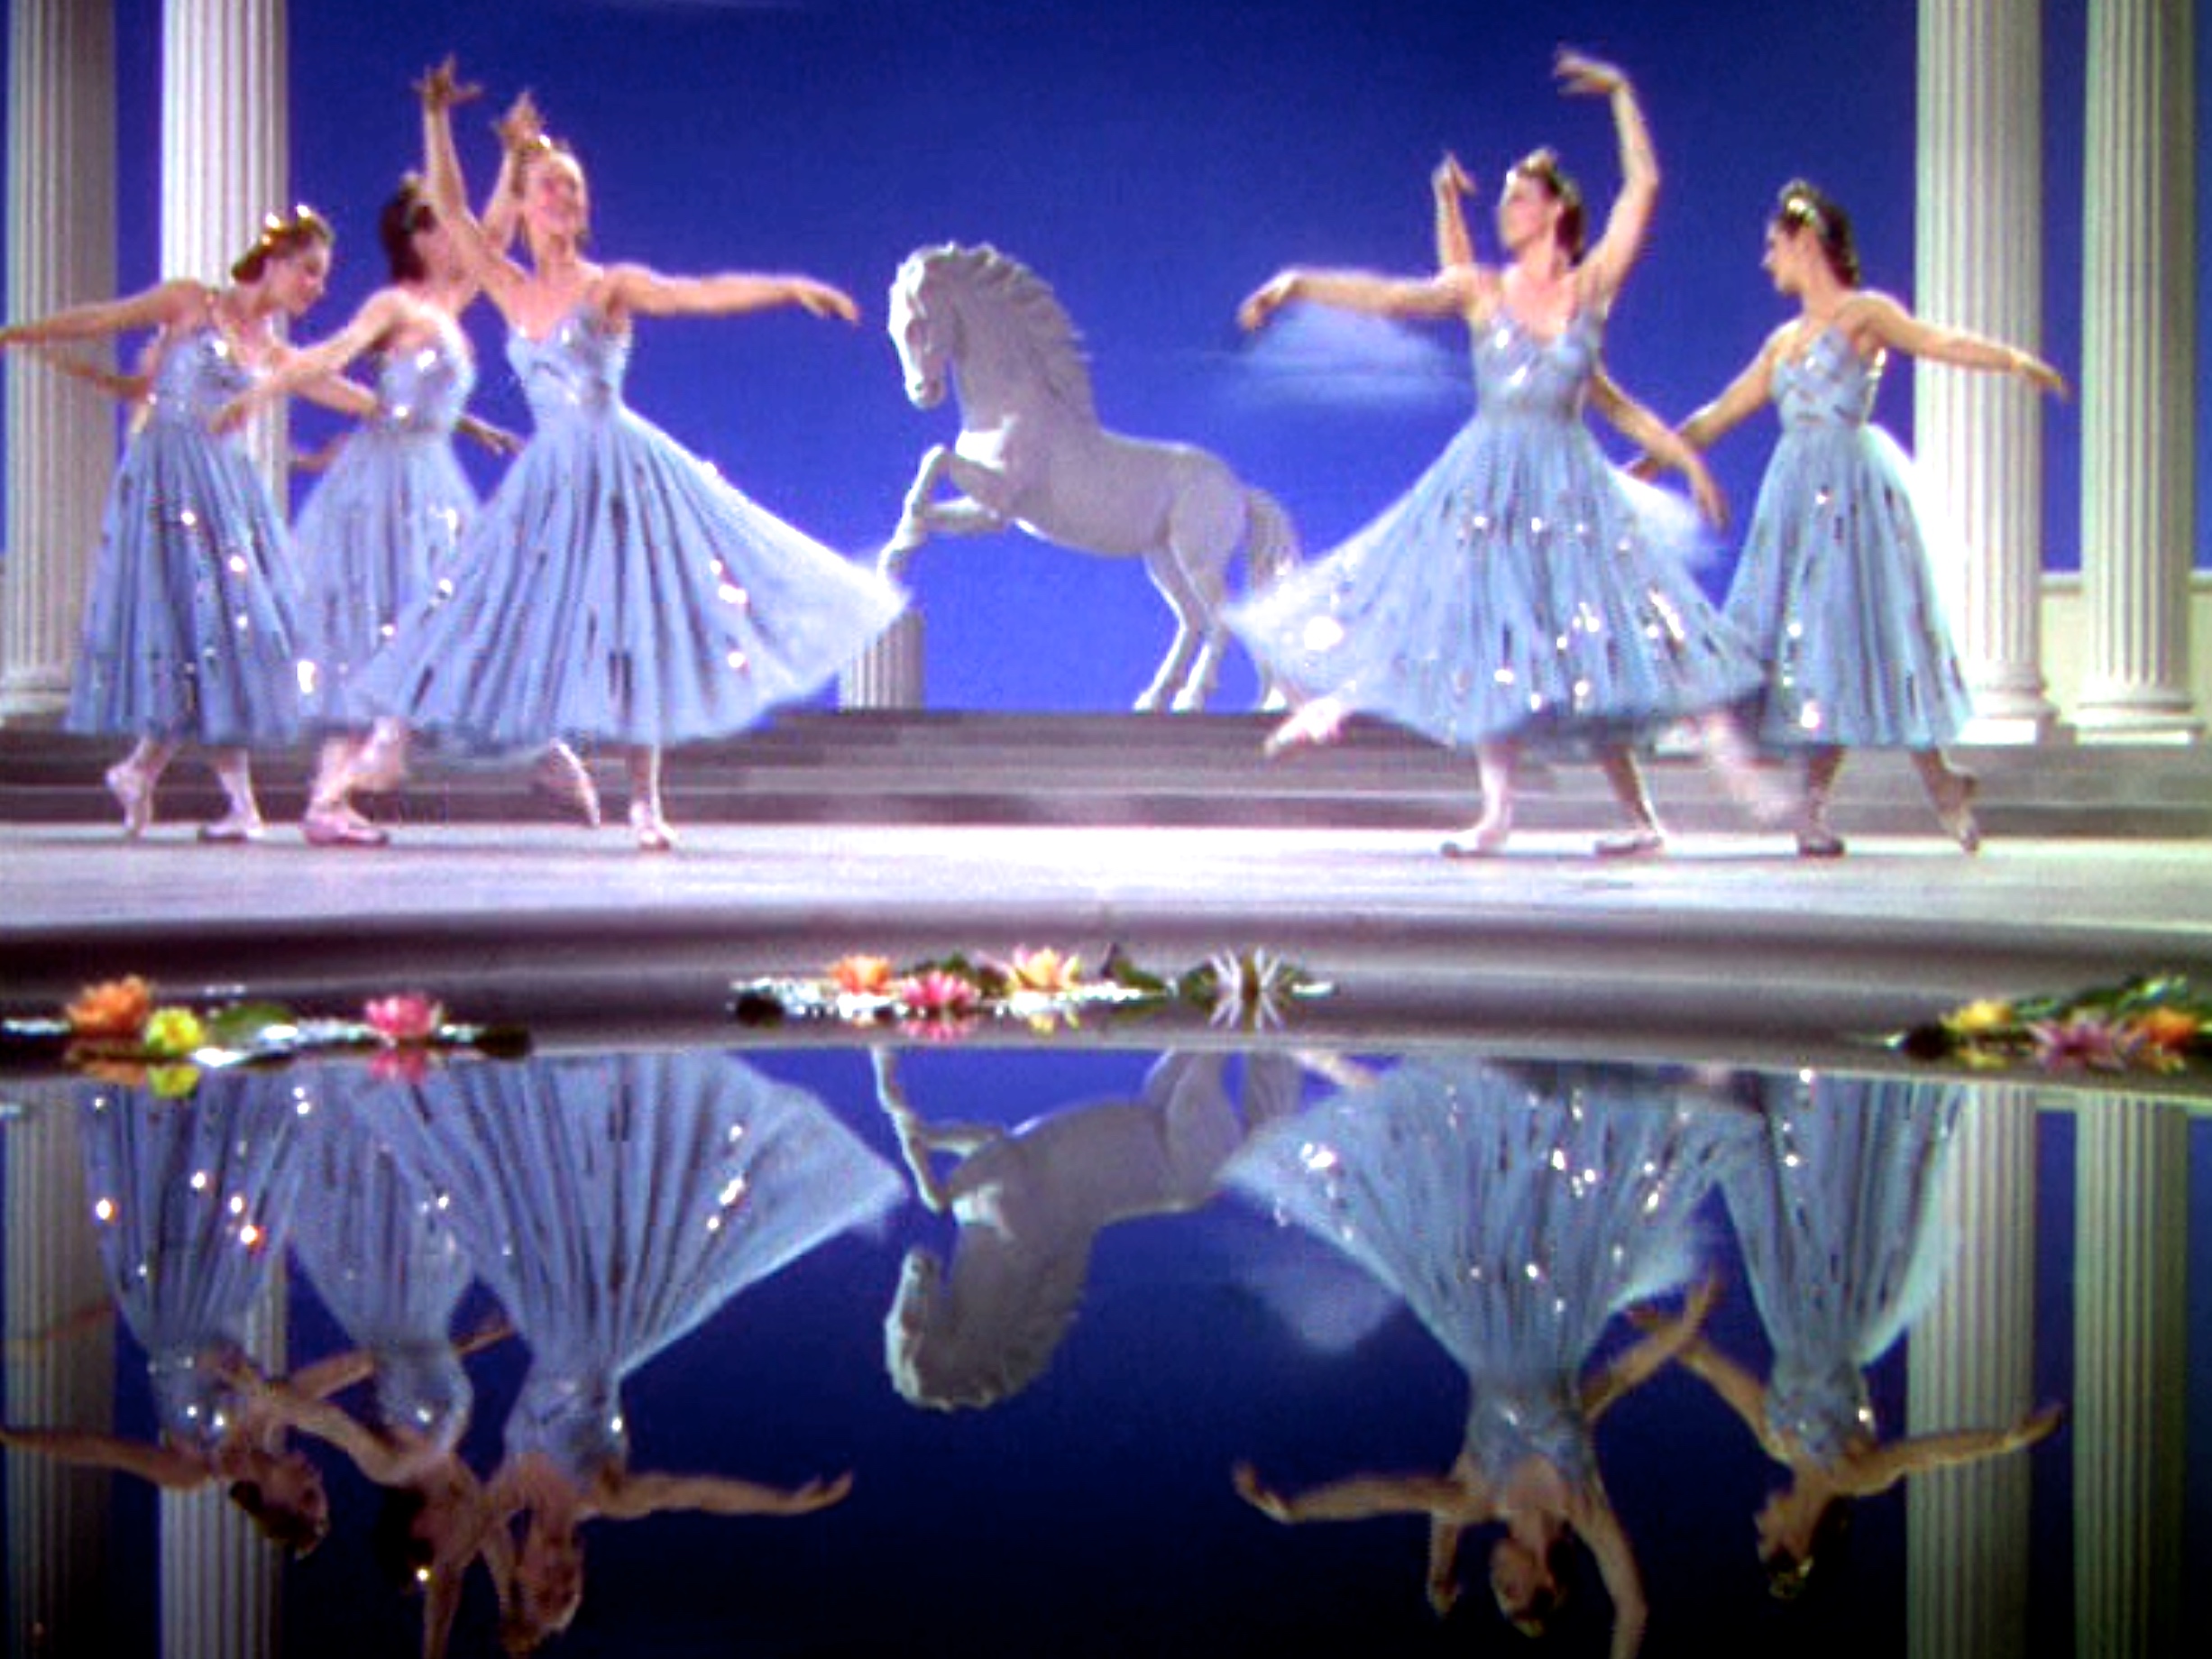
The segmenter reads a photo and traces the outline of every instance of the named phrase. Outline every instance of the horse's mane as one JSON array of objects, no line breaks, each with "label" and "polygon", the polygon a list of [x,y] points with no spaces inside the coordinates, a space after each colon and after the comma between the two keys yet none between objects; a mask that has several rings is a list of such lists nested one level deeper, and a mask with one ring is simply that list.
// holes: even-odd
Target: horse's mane
[{"label": "horse's mane", "polygon": [[913,293],[932,280],[956,281],[965,294],[992,304],[1022,326],[1045,385],[1057,399],[1087,418],[1097,420],[1092,385],[1080,335],[1048,283],[1016,260],[987,244],[970,247],[948,243],[911,255],[900,272],[901,284]]}]

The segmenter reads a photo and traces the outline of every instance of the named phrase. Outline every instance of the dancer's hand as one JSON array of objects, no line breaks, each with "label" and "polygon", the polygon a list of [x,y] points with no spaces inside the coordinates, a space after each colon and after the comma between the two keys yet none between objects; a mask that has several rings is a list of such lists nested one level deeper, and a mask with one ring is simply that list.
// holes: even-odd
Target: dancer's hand
[{"label": "dancer's hand", "polygon": [[227,435],[241,430],[258,410],[257,400],[249,393],[233,399],[219,408],[210,420],[210,426],[218,435]]},{"label": "dancer's hand", "polygon": [[481,96],[482,89],[480,84],[459,82],[456,56],[450,54],[445,60],[428,69],[413,86],[426,108],[435,111],[449,110]]},{"label": "dancer's hand", "polygon": [[514,433],[473,416],[463,416],[456,424],[457,429],[492,454],[504,456],[515,454],[521,450],[523,440]]},{"label": "dancer's hand", "polygon": [[839,319],[856,325],[859,319],[859,308],[852,298],[835,287],[807,278],[794,278],[787,284],[790,300],[815,316]]},{"label": "dancer's hand", "polygon": [[1262,1484],[1253,1466],[1247,1462],[1239,1462],[1233,1469],[1232,1477],[1235,1490],[1246,1501],[1273,1520],[1288,1524],[1291,1519],[1290,1508],[1283,1499]]},{"label": "dancer's hand", "polygon": [[1563,45],[1555,54],[1554,73],[1563,93],[1571,96],[1610,96],[1626,87],[1628,78],[1617,66],[1584,55]]},{"label": "dancer's hand", "polygon": [[1242,303],[1237,314],[1240,325],[1248,332],[1258,330],[1284,305],[1296,297],[1299,278],[1299,272],[1286,270],[1275,276]]},{"label": "dancer's hand", "polygon": [[1432,188],[1438,196],[1473,196],[1476,189],[1476,181],[1466,170],[1455,153],[1447,151],[1431,174]]},{"label": "dancer's hand", "polygon": [[2050,364],[2029,353],[2015,350],[2010,371],[2042,391],[2064,400],[2070,397],[2070,386],[2064,377]]},{"label": "dancer's hand", "polygon": [[517,152],[535,143],[545,136],[545,123],[530,92],[527,89],[519,95],[504,115],[493,124],[492,129],[500,140],[503,150],[509,153]]},{"label": "dancer's hand", "polygon": [[785,1494],[784,1513],[793,1515],[810,1513],[831,1507],[843,1500],[850,1491],[854,1477],[849,1471],[830,1480],[814,1479]]}]

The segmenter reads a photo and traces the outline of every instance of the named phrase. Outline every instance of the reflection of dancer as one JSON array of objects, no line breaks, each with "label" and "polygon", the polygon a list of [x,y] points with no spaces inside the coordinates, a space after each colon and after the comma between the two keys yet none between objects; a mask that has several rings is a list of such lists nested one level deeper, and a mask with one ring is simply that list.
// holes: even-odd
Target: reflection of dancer
[{"label": "reflection of dancer", "polygon": [[[475,296],[477,284],[463,272],[450,237],[410,176],[384,206],[379,224],[392,280],[370,298],[343,330],[258,384],[225,411],[225,423],[240,424],[258,407],[338,372],[363,353],[374,353],[378,364],[374,408],[310,494],[293,529],[307,588],[300,644],[315,675],[307,692],[309,720],[327,731],[302,825],[305,837],[317,845],[378,845],[388,838],[350,804],[370,738],[352,683],[358,669],[394,637],[402,619],[452,568],[464,529],[477,509],[476,498],[452,450],[452,433],[460,425],[497,449],[504,436],[463,416],[476,373],[467,340],[456,320]],[[541,779],[590,822],[599,808],[591,781],[573,752],[556,748],[541,766]],[[378,747],[396,758],[402,734],[387,729]],[[512,200],[504,170],[493,201]]]},{"label": "reflection of dancer", "polygon": [[483,1495],[489,1524],[503,1531],[519,1519],[523,1534],[500,1591],[513,1639],[528,1645],[566,1627],[583,1597],[582,1524],[595,1517],[628,1519],[674,1508],[723,1514],[801,1514],[840,1500],[850,1477],[783,1490],[722,1476],[671,1476],[631,1470],[621,1381],[747,1288],[893,1205],[899,1178],[812,1095],[764,1076],[733,1058],[701,1052],[463,1067],[372,1103],[379,1132],[418,1183],[449,1197],[451,1224],[531,1352],[531,1366],[506,1424],[504,1459]]},{"label": "reflection of dancer", "polygon": [[1727,604],[1727,613],[1758,646],[1767,665],[1761,735],[1767,742],[1804,750],[1808,817],[1799,844],[1806,856],[1834,856],[1845,850],[1824,815],[1847,747],[1899,747],[1910,752],[1944,830],[1969,852],[1978,848],[1974,778],[1948,765],[1939,746],[1956,738],[1969,714],[1969,694],[1943,617],[1906,456],[1869,418],[1889,349],[1950,364],[2016,375],[2042,390],[2064,394],[2066,383],[2048,363],[2011,346],[1922,322],[1892,298],[1862,289],[1849,217],[1816,188],[1801,181],[1785,186],[1767,230],[1765,263],[1778,291],[1799,301],[1799,315],[1773,333],[1748,370],[1681,428],[1686,440],[1703,448],[1772,398],[1783,421]]},{"label": "reflection of dancer", "polygon": [[263,828],[252,789],[248,750],[290,744],[299,728],[294,581],[280,513],[240,442],[216,440],[210,425],[216,411],[285,358],[278,319],[300,315],[321,296],[330,265],[333,233],[320,215],[303,206],[282,220],[272,216],[220,289],[181,279],[133,296],[0,329],[0,345],[95,339],[148,326],[162,330],[146,421],[131,440],[110,491],[65,725],[74,733],[133,736],[134,748],[105,775],[132,838],[150,827],[158,779],[184,742],[202,744],[226,797],[226,813],[201,830],[207,840],[258,839]]},{"label": "reflection of dancer", "polygon": [[1790,1485],[1769,1499],[1758,1517],[1758,1549],[1777,1595],[1801,1590],[1820,1544],[1842,1522],[1847,1500],[1875,1495],[1913,1474],[1995,1456],[2035,1444],[2055,1428],[2063,1413],[2045,1407],[2007,1430],[1945,1432],[1882,1444],[1863,1373],[1895,1343],[1933,1298],[1956,1243],[1943,1214],[1942,1184],[1963,1093],[1954,1086],[1821,1077],[1768,1083],[1762,1156],[1736,1167],[1722,1180],[1752,1290],[1775,1354],[1765,1386],[1701,1335],[1683,1349],[1681,1361],[1712,1386],[1790,1475]]},{"label": "reflection of dancer", "polygon": [[849,564],[762,509],[620,400],[636,316],[732,314],[786,304],[853,321],[858,310],[844,293],[807,278],[738,274],[673,279],[636,265],[598,266],[582,256],[588,214],[583,172],[573,155],[541,136],[515,164],[521,220],[532,262],[528,271],[496,251],[463,201],[448,113],[464,96],[447,63],[422,83],[431,202],[455,235],[464,264],[510,323],[509,353],[531,403],[537,430],[471,532],[453,593],[415,619],[363,679],[369,700],[413,724],[450,730],[493,750],[537,747],[558,737],[599,739],[629,749],[632,829],[644,849],[674,845],[660,802],[660,747],[742,730],[775,703],[806,694],[828,681],[896,616],[904,600],[894,583]]},{"label": "reflection of dancer", "polygon": [[301,1086],[273,1075],[204,1075],[188,1101],[160,1100],[148,1090],[98,1085],[82,1096],[87,1181],[104,1265],[123,1318],[145,1351],[161,1434],[153,1445],[69,1430],[0,1430],[0,1444],[70,1462],[120,1470],[169,1490],[194,1490],[217,1482],[271,1539],[301,1552],[313,1547],[328,1529],[327,1502],[318,1471],[238,1379],[253,1369],[245,1352],[245,1330],[283,1251],[298,1186]]},{"label": "reflection of dancer", "polygon": [[[909,1250],[885,1328],[887,1365],[901,1396],[916,1404],[948,1409],[991,1405],[1020,1391],[1042,1373],[1075,1317],[1097,1233],[1117,1222],[1197,1208],[1213,1196],[1220,1167],[1244,1140],[1248,1125],[1227,1094],[1225,1053],[1165,1055],[1148,1074],[1140,1097],[1060,1109],[1012,1130],[984,1123],[927,1123],[908,1105],[891,1050],[874,1056],[877,1098],[895,1126],[917,1191],[929,1209],[958,1219],[959,1239],[949,1272],[923,1248]],[[1245,1113],[1255,1123],[1296,1106],[1297,1063],[1279,1055],[1253,1055],[1246,1059]],[[931,1159],[949,1154],[958,1160],[941,1175]]]},{"label": "reflection of dancer", "polygon": [[1631,1654],[1640,1642],[1646,1607],[1632,1553],[1601,1480],[1593,1433],[1599,1416],[1656,1371],[1694,1333],[1712,1293],[1701,1289],[1683,1313],[1592,1374],[1591,1358],[1613,1314],[1685,1285],[1696,1275],[1693,1213],[1728,1163],[1742,1154],[1748,1129],[1735,1113],[1652,1097],[1662,1086],[1630,1076],[1593,1073],[1528,1082],[1473,1059],[1408,1060],[1366,1091],[1337,1096],[1258,1137],[1228,1168],[1227,1184],[1343,1251],[1398,1292],[1468,1375],[1470,1392],[1464,1445],[1448,1472],[1433,1476],[1358,1476],[1292,1497],[1272,1492],[1248,1466],[1237,1471],[1238,1490],[1263,1512],[1284,1522],[1417,1512],[1431,1517],[1428,1594],[1440,1613],[1456,1598],[1455,1555],[1465,1527],[1496,1522],[1507,1529],[1491,1554],[1491,1583],[1502,1613],[1526,1627],[1541,1621],[1560,1596],[1553,1556],[1570,1531],[1592,1549],[1614,1609],[1614,1653]]},{"label": "reflection of dancer", "polygon": [[[1725,782],[1746,802],[1765,804],[1741,732],[1721,706],[1757,684],[1758,665],[1674,555],[1693,535],[1687,523],[1668,528],[1666,498],[1607,465],[1580,414],[1597,366],[1603,318],[1640,246],[1657,189],[1657,163],[1629,82],[1611,67],[1564,52],[1557,67],[1568,91],[1606,94],[1620,133],[1625,184],[1602,237],[1583,256],[1582,201],[1548,151],[1535,152],[1509,171],[1498,214],[1507,267],[1455,264],[1423,280],[1395,280],[1358,272],[1285,270],[1247,299],[1240,317],[1253,328],[1293,298],[1399,317],[1462,317],[1473,333],[1478,414],[1407,495],[1334,554],[1232,612],[1232,624],[1262,659],[1291,683],[1322,692],[1278,731],[1273,745],[1327,738],[1351,710],[1378,712],[1444,742],[1474,746],[1485,802],[1480,820],[1445,845],[1453,855],[1496,852],[1510,832],[1519,750],[1528,738],[1564,731],[1614,738],[1657,722],[1694,717]],[[1657,845],[1633,778],[1607,765],[1635,824],[1622,851]]]}]

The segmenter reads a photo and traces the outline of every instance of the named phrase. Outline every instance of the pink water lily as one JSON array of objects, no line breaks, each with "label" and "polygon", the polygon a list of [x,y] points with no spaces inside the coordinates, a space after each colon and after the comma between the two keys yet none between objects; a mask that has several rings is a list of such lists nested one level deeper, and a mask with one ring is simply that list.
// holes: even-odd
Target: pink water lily
[{"label": "pink water lily", "polygon": [[2092,1013],[2075,1013],[2062,1020],[2037,1022],[2029,1026],[2037,1058],[2044,1066],[2058,1069],[2123,1070],[2129,1067],[2142,1043],[2137,1034]]},{"label": "pink water lily", "polygon": [[896,997],[904,1009],[922,1015],[959,1016],[970,1013],[978,1003],[980,993],[973,983],[957,975],[935,968],[901,982],[896,988]]},{"label": "pink water lily", "polygon": [[418,992],[395,994],[369,1001],[363,1007],[363,1022],[388,1045],[424,1044],[434,1040],[443,1026],[445,1018],[442,1004]]}]

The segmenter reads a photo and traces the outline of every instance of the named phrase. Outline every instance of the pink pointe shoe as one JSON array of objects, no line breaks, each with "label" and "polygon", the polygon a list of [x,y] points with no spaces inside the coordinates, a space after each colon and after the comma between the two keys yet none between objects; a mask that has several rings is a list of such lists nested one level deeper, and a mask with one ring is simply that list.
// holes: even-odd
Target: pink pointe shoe
[{"label": "pink pointe shoe", "polygon": [[1592,845],[1595,857],[1606,859],[1621,859],[1656,857],[1666,851],[1666,836],[1657,825],[1644,825],[1600,836]]},{"label": "pink pointe shoe", "polygon": [[153,787],[151,780],[142,772],[124,762],[110,767],[104,775],[106,786],[123,811],[125,839],[136,839],[142,836],[152,821]]}]

